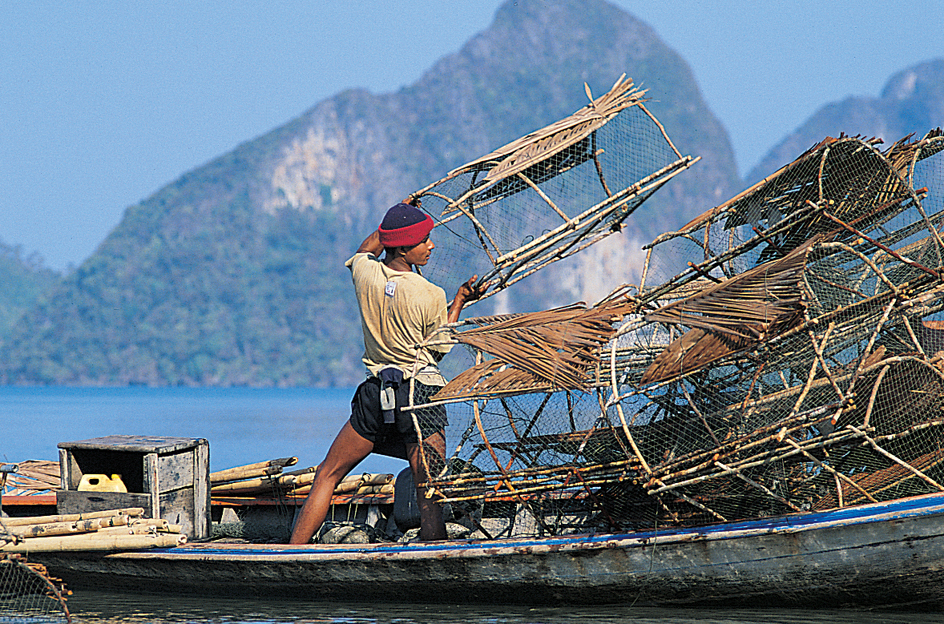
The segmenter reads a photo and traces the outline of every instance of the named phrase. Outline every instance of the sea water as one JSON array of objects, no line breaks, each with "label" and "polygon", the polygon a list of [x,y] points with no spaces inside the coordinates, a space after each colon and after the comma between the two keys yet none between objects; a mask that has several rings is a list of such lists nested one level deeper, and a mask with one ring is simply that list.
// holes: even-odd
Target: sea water
[{"label": "sea water", "polygon": [[[323,389],[176,388],[142,388],[0,387],[0,462],[15,462],[31,459],[59,461],[57,444],[111,435],[162,436],[208,439],[210,449],[210,470],[214,471],[282,457],[298,457],[296,468],[314,466],[322,460],[334,437],[349,416],[353,388]],[[407,466],[406,462],[372,455],[356,468],[360,472],[397,472]]]},{"label": "sea water", "polygon": [[940,613],[871,612],[848,609],[793,610],[771,609],[676,608],[657,608],[634,605],[583,607],[519,606],[488,604],[475,605],[371,603],[261,602],[240,599],[204,600],[190,597],[132,596],[126,594],[84,593],[70,598],[69,603],[77,624],[97,624],[127,622],[207,623],[352,624],[736,624],[936,624],[943,620]]},{"label": "sea water", "polygon": [[[106,388],[0,387],[0,462],[14,462],[35,459],[57,460],[59,443],[112,435],[137,435],[203,438],[209,440],[211,471],[282,457],[298,456],[298,468],[318,464],[348,416],[353,388],[331,389]],[[335,624],[410,623],[477,624],[584,623],[779,624],[920,624],[944,621],[944,614],[821,609],[817,610],[741,609],[654,608],[635,605],[632,596],[621,597],[621,606],[581,607],[425,604],[327,603],[300,601],[266,601],[232,598],[210,599],[187,596],[153,594],[145,590],[135,594],[81,590],[68,600],[75,624],[126,623],[326,623]],[[360,464],[356,471],[394,473],[406,467],[404,461],[372,456]]]}]

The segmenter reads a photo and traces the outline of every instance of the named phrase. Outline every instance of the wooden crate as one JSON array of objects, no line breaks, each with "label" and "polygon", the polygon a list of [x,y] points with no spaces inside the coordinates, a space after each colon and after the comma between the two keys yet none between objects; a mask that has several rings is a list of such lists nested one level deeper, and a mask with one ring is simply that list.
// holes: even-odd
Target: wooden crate
[{"label": "wooden crate", "polygon": [[[165,519],[172,524],[181,524],[182,530],[191,539],[204,539],[210,536],[209,444],[205,439],[116,435],[73,442],[59,443],[61,490],[57,491],[57,512],[61,514],[129,507],[144,507],[146,517]],[[120,474],[128,493],[87,491],[78,491],[79,482],[85,474]]]}]

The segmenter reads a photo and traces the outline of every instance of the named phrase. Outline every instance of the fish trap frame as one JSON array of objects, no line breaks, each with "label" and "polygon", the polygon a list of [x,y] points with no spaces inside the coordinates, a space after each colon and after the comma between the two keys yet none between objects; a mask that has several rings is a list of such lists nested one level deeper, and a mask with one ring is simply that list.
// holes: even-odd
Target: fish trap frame
[{"label": "fish trap frame", "polygon": [[65,602],[69,592],[60,580],[50,576],[42,564],[27,562],[24,556],[15,554],[0,554],[0,622],[27,622],[31,623],[44,622],[71,622],[71,616]]},{"label": "fish trap frame", "polygon": [[483,300],[548,266],[569,257],[620,230],[624,221],[656,190],[699,159],[680,154],[663,127],[644,105],[644,93],[623,75],[605,95],[594,99],[588,86],[584,86],[590,102],[570,116],[520,138],[448,173],[445,177],[411,195],[437,223],[432,235],[450,263],[424,267],[425,276],[452,293],[471,275],[479,275],[478,284],[491,284]]}]

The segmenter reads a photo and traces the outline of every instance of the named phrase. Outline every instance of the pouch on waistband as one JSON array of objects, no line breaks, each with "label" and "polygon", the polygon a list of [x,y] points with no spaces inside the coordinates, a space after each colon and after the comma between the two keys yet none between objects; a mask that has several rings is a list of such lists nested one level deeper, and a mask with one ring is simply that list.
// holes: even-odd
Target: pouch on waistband
[{"label": "pouch on waistband", "polygon": [[394,365],[383,367],[376,376],[380,379],[381,384],[380,395],[380,404],[384,419],[384,423],[390,424],[395,422],[396,395],[396,391],[403,379],[403,373],[401,369]]}]

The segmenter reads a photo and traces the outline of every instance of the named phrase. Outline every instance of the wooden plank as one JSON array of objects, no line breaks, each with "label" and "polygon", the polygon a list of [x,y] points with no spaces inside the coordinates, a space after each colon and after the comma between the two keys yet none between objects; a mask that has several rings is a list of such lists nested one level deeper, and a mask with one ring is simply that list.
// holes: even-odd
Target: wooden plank
[{"label": "wooden plank", "polygon": [[51,493],[49,494],[31,494],[13,495],[3,494],[2,499],[3,507],[24,506],[56,506],[56,495]]},{"label": "wooden plank", "polygon": [[73,514],[87,512],[104,511],[125,508],[144,508],[144,517],[153,517],[150,495],[137,493],[95,492],[81,492],[69,490],[60,490],[56,492],[57,514]]},{"label": "wooden plank", "polygon": [[195,507],[192,489],[182,489],[160,495],[159,511],[158,516],[171,524],[180,525],[183,533],[189,536],[203,538],[209,535],[209,527],[203,527],[204,519],[195,518]]},{"label": "wooden plank", "polygon": [[271,476],[283,473],[283,467],[295,465],[298,461],[298,457],[289,457],[272,460],[264,461],[214,472],[210,474],[210,481],[214,485],[254,478],[265,476]]},{"label": "wooden plank", "polygon": [[194,454],[197,448],[169,454],[157,454],[156,458],[157,474],[156,486],[159,493],[167,492],[186,487],[192,487],[194,482]]},{"label": "wooden plank", "polygon": [[[209,462],[209,444],[203,441],[196,449],[193,455],[194,463],[193,499],[194,503],[194,526],[191,536],[195,539],[203,539],[209,537],[211,533],[211,504]],[[292,463],[298,462],[296,458]]]},{"label": "wooden plank", "polygon": [[73,490],[77,488],[81,477],[81,472],[72,453],[64,449],[59,449],[60,465],[60,474],[61,488]]},{"label": "wooden plank", "polygon": [[201,442],[206,443],[204,439],[152,436],[114,435],[103,437],[70,442],[63,442],[58,444],[59,449],[81,449],[127,451],[143,453],[156,452],[168,453],[195,448]]},{"label": "wooden plank", "polygon": [[149,508],[153,510],[155,516],[160,516],[160,495],[158,485],[158,456],[156,452],[146,454],[143,458],[144,468],[144,492],[149,495],[150,501]]}]

